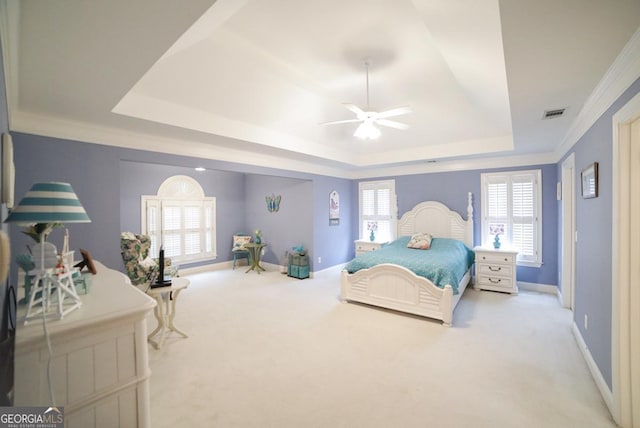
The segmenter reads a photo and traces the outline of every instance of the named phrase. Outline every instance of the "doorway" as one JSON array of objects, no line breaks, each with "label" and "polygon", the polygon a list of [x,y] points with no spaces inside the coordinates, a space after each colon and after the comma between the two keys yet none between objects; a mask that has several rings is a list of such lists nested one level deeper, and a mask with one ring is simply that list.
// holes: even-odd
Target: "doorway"
[{"label": "doorway", "polygon": [[561,243],[562,264],[561,265],[561,299],[563,307],[573,310],[574,309],[575,247],[575,156],[572,152],[562,164],[561,193],[562,230]]},{"label": "doorway", "polygon": [[637,215],[640,209],[640,94],[638,94],[613,116],[613,188],[612,263],[612,382],[613,407],[612,413],[616,422],[623,428],[640,427],[640,266],[637,262],[640,258],[640,225]]}]

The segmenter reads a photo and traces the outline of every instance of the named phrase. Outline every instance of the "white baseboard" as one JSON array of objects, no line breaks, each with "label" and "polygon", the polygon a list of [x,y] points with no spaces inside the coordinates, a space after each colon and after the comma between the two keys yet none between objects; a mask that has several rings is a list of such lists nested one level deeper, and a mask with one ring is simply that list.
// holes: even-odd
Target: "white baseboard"
[{"label": "white baseboard", "polygon": [[542,284],[525,282],[521,281],[517,281],[519,289],[544,293],[557,295],[559,289],[557,286],[553,285]]},{"label": "white baseboard", "polygon": [[344,269],[344,267],[349,263],[344,263],[336,265],[320,270],[316,271],[313,272],[318,275],[331,274],[338,273]]},{"label": "white baseboard", "polygon": [[[233,267],[233,261],[227,261],[218,263],[208,264],[200,266],[188,268],[180,268],[179,271],[181,275],[188,275],[212,271],[230,269]],[[322,270],[310,272],[310,278],[312,278],[316,275],[320,275],[338,273],[348,264],[344,263],[342,264],[336,265]],[[281,272],[285,269],[282,265],[265,262],[261,262],[260,265],[264,267],[269,271],[274,271]],[[239,268],[247,267],[243,263]]]},{"label": "white baseboard", "polygon": [[611,414],[614,415],[613,404],[613,395],[601,373],[588,348],[575,322],[572,325],[572,331],[589,369],[594,380]]},{"label": "white baseboard", "polygon": [[224,262],[207,264],[199,266],[187,268],[179,268],[179,273],[184,276],[194,274],[213,271],[229,269],[233,267],[233,261],[228,261]]}]

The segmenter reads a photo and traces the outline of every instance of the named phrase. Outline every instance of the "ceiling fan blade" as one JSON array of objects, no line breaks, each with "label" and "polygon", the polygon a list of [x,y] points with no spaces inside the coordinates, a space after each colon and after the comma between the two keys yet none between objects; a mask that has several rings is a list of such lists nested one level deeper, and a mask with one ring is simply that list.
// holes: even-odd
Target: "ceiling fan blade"
[{"label": "ceiling fan blade", "polygon": [[396,108],[377,113],[376,117],[382,119],[401,115],[410,113],[412,112],[411,108],[407,107],[398,107],[400,108]]},{"label": "ceiling fan blade", "polygon": [[374,122],[377,123],[377,124],[397,129],[404,130],[408,129],[409,125],[402,123],[385,119],[379,119]]},{"label": "ceiling fan blade", "polygon": [[353,112],[357,115],[362,115],[365,113],[362,109],[357,106],[353,104],[347,103],[343,103],[344,106],[348,109]]},{"label": "ceiling fan blade", "polygon": [[350,119],[348,120],[335,121],[322,123],[318,124],[320,125],[331,125],[335,124],[348,123],[359,122],[362,120],[358,119]]}]

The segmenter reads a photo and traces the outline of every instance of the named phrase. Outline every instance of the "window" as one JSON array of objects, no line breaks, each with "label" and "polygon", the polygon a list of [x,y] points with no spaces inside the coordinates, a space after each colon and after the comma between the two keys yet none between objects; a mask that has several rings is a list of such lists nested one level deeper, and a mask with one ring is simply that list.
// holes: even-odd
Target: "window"
[{"label": "window", "polygon": [[157,255],[161,244],[165,251],[165,256],[170,257],[176,262],[192,262],[212,259],[216,257],[215,236],[215,197],[205,197],[202,189],[198,182],[189,176],[173,176],[163,182],[159,189],[157,195],[141,197],[142,211],[142,232],[150,236],[151,240],[150,254]]},{"label": "window", "polygon": [[369,239],[370,231],[368,227],[370,223],[376,224],[377,228],[375,235],[376,241],[383,242],[389,241],[395,239],[396,230],[397,207],[394,180],[385,180],[387,181],[363,182],[359,182],[359,225],[360,223],[359,236],[363,239]]},{"label": "window", "polygon": [[494,237],[492,233],[500,232],[500,240],[504,246],[518,251],[518,265],[538,267],[542,266],[542,230],[541,174],[541,170],[531,170],[481,174],[482,190],[482,246],[491,247]]}]

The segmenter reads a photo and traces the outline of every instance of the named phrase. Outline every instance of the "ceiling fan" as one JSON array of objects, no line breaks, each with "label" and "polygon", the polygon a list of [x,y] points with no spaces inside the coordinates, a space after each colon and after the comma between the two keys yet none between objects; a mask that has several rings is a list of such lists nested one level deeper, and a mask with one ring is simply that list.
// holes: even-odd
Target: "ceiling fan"
[{"label": "ceiling fan", "polygon": [[367,104],[366,111],[353,104],[349,103],[342,104],[349,110],[356,114],[356,119],[350,119],[323,123],[320,125],[331,125],[336,124],[361,122],[353,135],[363,139],[375,139],[379,137],[382,132],[374,125],[380,125],[402,130],[408,129],[409,125],[391,120],[387,120],[389,118],[413,112],[409,107],[401,107],[379,112],[371,111],[369,104],[369,70],[370,62],[365,60],[366,72],[366,86]]}]

